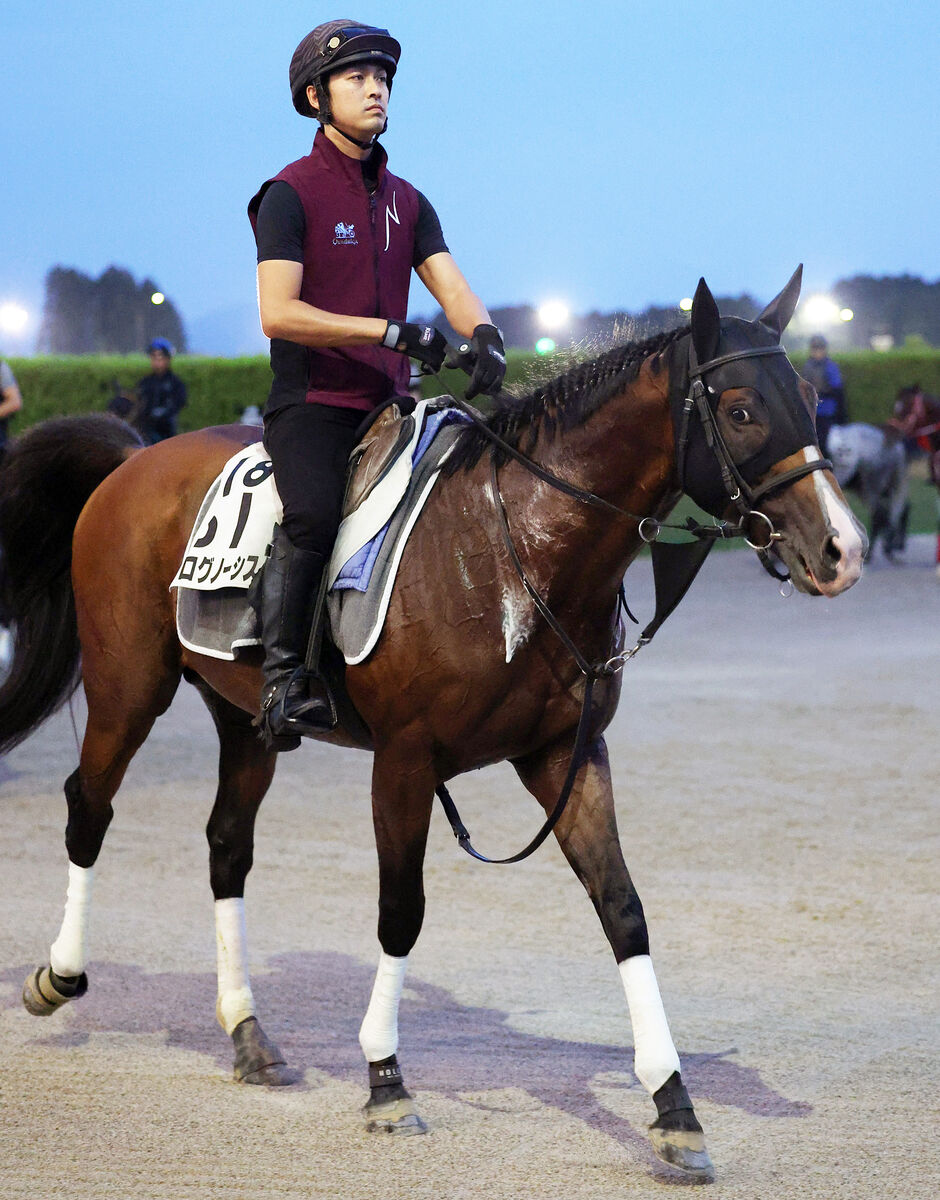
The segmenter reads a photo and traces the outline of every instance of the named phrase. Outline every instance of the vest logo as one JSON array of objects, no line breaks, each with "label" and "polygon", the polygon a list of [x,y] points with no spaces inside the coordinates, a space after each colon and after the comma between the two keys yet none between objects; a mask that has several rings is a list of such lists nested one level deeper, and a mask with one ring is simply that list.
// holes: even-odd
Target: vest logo
[{"label": "vest logo", "polygon": [[354,224],[346,224],[342,222],[338,222],[335,226],[334,231],[333,245],[347,244],[353,246],[358,245]]},{"label": "vest logo", "polygon": [[385,252],[388,252],[390,241],[390,221],[393,221],[400,226],[400,220],[397,213],[397,192],[393,191],[392,202],[391,208],[386,204],[385,226],[386,224],[386,237]]}]

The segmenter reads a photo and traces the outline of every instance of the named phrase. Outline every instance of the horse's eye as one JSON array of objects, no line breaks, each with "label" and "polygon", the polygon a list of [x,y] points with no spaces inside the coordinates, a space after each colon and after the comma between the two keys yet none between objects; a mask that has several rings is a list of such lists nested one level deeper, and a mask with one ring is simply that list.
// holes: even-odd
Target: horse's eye
[{"label": "horse's eye", "polygon": [[748,410],[744,407],[740,405],[736,405],[729,410],[729,414],[732,421],[739,425],[745,425],[751,422],[751,416]]}]

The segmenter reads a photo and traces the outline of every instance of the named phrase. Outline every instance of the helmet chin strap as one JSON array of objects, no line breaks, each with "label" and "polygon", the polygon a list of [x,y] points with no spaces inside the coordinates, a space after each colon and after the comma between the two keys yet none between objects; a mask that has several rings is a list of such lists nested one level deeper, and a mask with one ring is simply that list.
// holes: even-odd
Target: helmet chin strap
[{"label": "helmet chin strap", "polygon": [[375,142],[379,134],[374,135],[368,140],[360,140],[347,133],[343,130],[330,118],[329,123],[333,129],[350,142],[363,150],[371,149]]}]

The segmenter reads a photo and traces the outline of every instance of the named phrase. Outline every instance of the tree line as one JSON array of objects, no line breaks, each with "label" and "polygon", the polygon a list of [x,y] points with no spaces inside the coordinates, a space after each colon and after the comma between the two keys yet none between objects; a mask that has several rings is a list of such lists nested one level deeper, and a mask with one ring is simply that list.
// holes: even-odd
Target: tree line
[{"label": "tree line", "polygon": [[129,271],[110,265],[97,279],[71,268],[56,265],[46,274],[43,313],[36,351],[48,354],[141,353],[154,338],[166,338],[179,353],[187,349],[184,326],[178,311],[168,298],[157,304],[153,298],[161,293],[156,283],[148,277],[137,283]]},{"label": "tree line", "polygon": [[[877,277],[861,275],[838,281],[828,292],[839,308],[850,308],[854,315],[852,321],[838,325],[838,346],[862,349],[878,348],[878,339],[889,338],[895,347],[910,341],[940,348],[940,281],[929,283],[916,276]],[[685,324],[689,317],[675,306],[649,306],[640,312],[620,311],[572,316],[563,333],[553,334],[541,326],[535,305],[518,305],[490,309],[493,321],[502,330],[507,347],[531,350],[542,335],[554,336],[562,344],[599,344],[613,340],[637,340]],[[747,293],[737,296],[719,296],[716,301],[722,314],[753,320],[766,305]],[[789,348],[802,349],[812,333],[832,333],[826,328],[798,331],[791,326],[785,341]],[[428,319],[451,339],[458,338],[440,311]]]},{"label": "tree line", "polygon": [[[55,266],[46,275],[43,317],[36,350],[47,354],[140,353],[154,337],[167,338],[180,353],[187,349],[185,329],[181,316],[169,298],[156,305],[151,298],[160,290],[150,277],[137,283],[129,271],[111,265],[96,279],[70,267]],[[908,274],[890,277],[859,275],[838,281],[829,292],[839,307],[853,309],[854,319],[838,329],[838,345],[866,349],[886,340],[898,347],[911,340],[940,348],[940,280],[932,283]],[[620,311],[573,316],[557,340],[563,344],[596,345],[612,340],[637,340],[685,323],[688,317],[676,307],[650,306],[639,312]],[[493,308],[490,315],[503,332],[507,347],[531,350],[546,331],[540,324],[536,307],[530,304]],[[721,313],[753,320],[765,304],[748,294],[717,297]],[[787,336],[787,346],[798,350],[812,332],[831,332],[824,329],[803,331],[802,336],[792,327]],[[430,320],[453,341],[460,340],[439,310]]]}]

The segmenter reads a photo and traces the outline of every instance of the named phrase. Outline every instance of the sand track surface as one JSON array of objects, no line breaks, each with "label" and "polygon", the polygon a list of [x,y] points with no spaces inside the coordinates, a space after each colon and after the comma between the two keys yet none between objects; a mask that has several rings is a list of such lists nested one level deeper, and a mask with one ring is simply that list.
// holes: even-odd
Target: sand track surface
[{"label": "sand track surface", "polygon": [[[375,856],[371,829],[368,756],[311,744],[283,758],[261,813],[246,906],[259,1016],[302,1079],[275,1092],[232,1083],[230,1043],[215,1022],[214,938],[204,828],[215,791],[216,744],[208,714],[186,684],[129,769],[97,870],[88,994],[48,1019],[29,1017],[18,999],[26,973],[46,958],[60,918],[66,883],[63,782],[78,757],[68,709],[0,763],[0,1196],[162,1200],[345,1198],[623,1198],[674,1194],[658,1175],[645,1133],[655,1110],[634,1076],[623,990],[594,913],[552,840],[522,866],[485,867],[460,854],[441,813],[435,813],[427,861],[427,923],[411,960],[401,1018],[401,1062],[432,1132],[404,1140],[364,1134],[359,1113],[367,1085],[357,1034],[377,960]],[[724,1198],[935,1198],[940,1192],[936,1139],[938,977],[936,868],[940,766],[940,587],[932,566],[932,538],[916,538],[902,567],[875,561],[856,588],[836,601],[784,598],[747,552],[714,554],[682,606],[627,671],[624,699],[608,736],[624,852],[645,904],[659,980],[686,1077],[719,1175],[711,1194]],[[454,792],[477,846],[489,854],[513,853],[537,828],[539,813],[507,767],[456,780]],[[651,610],[649,567],[641,563],[628,575],[629,598],[641,617]]]}]

